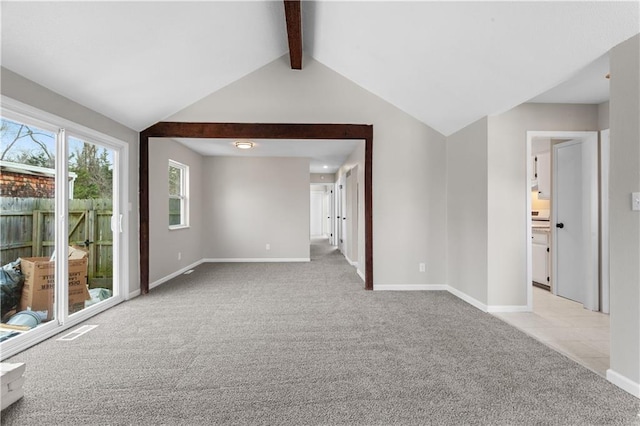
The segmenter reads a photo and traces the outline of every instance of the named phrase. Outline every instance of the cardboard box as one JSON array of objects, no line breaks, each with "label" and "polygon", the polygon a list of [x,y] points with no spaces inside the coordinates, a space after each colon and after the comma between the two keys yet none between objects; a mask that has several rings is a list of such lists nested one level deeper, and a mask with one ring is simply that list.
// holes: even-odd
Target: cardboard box
[{"label": "cardboard box", "polygon": [[[21,258],[21,269],[25,279],[19,306],[19,310],[47,311],[47,320],[53,319],[55,270],[55,262],[51,261],[47,257]],[[86,256],[81,258],[68,260],[69,286],[68,290],[69,304],[69,314],[84,309],[84,301],[91,299],[87,287],[87,274],[88,260]]]}]

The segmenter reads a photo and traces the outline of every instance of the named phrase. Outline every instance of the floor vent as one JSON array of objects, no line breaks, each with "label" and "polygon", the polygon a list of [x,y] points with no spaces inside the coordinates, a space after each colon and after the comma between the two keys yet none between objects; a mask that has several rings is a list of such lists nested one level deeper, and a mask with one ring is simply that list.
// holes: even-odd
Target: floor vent
[{"label": "floor vent", "polygon": [[192,273],[195,271],[192,269],[190,270],[189,270],[185,272],[184,271],[184,275],[187,275]]},{"label": "floor vent", "polygon": [[98,325],[84,325],[73,331],[57,339],[59,341],[70,341],[75,339],[81,336],[98,327]]}]

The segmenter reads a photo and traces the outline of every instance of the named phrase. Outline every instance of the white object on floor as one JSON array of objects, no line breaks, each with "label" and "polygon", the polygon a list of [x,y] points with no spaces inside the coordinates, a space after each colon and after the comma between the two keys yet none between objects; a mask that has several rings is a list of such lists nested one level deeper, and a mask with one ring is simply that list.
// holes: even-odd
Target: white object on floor
[{"label": "white object on floor", "polygon": [[23,363],[0,363],[0,373],[1,401],[1,409],[3,410],[17,401],[24,396],[24,393],[22,387],[24,383],[24,379],[23,375],[27,365]]}]

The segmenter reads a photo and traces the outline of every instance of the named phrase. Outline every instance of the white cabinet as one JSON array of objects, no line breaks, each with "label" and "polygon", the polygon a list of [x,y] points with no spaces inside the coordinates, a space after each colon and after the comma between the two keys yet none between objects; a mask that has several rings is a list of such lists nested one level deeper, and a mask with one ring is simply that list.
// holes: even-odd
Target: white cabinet
[{"label": "white cabinet", "polygon": [[534,230],[532,234],[532,277],[533,281],[545,285],[549,285],[549,231],[536,231]]},{"label": "white cabinet", "polygon": [[538,198],[548,200],[551,198],[551,152],[542,152],[535,155],[536,173],[536,177],[538,184]]}]

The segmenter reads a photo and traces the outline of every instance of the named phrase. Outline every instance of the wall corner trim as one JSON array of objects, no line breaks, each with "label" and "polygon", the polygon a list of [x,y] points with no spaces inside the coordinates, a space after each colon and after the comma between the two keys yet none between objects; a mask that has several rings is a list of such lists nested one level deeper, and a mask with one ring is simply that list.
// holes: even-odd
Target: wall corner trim
[{"label": "wall corner trim", "polygon": [[606,376],[607,380],[622,389],[634,396],[640,399],[640,383],[633,382],[633,381],[617,372],[612,369],[608,369],[606,372]]},{"label": "wall corner trim", "polygon": [[366,282],[365,274],[359,269],[357,267],[356,271],[359,277],[365,282]]}]

